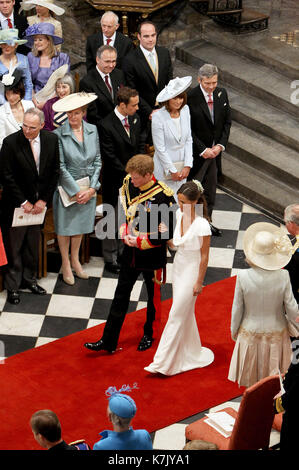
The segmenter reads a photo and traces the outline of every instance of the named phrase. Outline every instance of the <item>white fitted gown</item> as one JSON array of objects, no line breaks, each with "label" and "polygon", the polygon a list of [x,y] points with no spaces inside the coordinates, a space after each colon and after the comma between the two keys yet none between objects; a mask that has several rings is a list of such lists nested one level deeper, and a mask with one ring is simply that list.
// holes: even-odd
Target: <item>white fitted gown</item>
[{"label": "white fitted gown", "polygon": [[193,295],[193,287],[198,276],[200,261],[202,241],[202,236],[210,235],[211,231],[208,222],[201,217],[197,217],[183,236],[181,236],[181,222],[182,214],[180,210],[177,211],[177,222],[174,234],[173,241],[174,245],[178,246],[178,250],[175,255],[172,272],[173,296],[173,301],[168,320],[163,332],[156,352],[153,361],[145,370],[154,373],[160,373],[169,376],[197,368],[205,367],[213,362],[214,358],[213,352],[207,348],[202,347],[195,316],[195,304],[197,297]]}]

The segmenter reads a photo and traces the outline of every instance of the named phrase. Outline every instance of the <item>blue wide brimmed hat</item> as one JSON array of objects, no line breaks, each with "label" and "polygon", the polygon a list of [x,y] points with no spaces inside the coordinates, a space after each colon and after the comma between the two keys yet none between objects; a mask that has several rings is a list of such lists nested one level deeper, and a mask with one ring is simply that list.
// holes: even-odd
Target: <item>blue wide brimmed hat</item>
[{"label": "blue wide brimmed hat", "polygon": [[117,390],[116,387],[110,387],[105,391],[106,395],[110,395],[109,400],[109,408],[111,412],[122,418],[132,418],[135,416],[137,409],[136,405],[133,399],[129,396],[120,392],[125,391],[130,391],[134,388],[138,388],[136,383],[132,388],[127,385],[123,385],[120,390]]},{"label": "blue wide brimmed hat", "polygon": [[31,48],[33,47],[34,41],[34,36],[39,35],[46,35],[51,37],[53,41],[53,44],[56,45],[63,43],[63,39],[60,37],[55,35],[55,29],[54,25],[50,23],[46,23],[42,22],[43,23],[36,23],[28,27],[25,32],[25,36],[28,41],[26,45],[27,46]]}]

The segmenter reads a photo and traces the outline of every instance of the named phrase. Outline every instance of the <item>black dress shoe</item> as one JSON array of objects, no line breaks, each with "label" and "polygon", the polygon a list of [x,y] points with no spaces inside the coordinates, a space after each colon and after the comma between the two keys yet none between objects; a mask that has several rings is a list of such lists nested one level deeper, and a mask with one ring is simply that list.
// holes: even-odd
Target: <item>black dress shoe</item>
[{"label": "black dress shoe", "polygon": [[220,230],[216,227],[211,224],[210,223],[211,233],[212,231],[212,236],[215,236],[220,237],[222,234],[221,230]]},{"label": "black dress shoe", "polygon": [[140,351],[144,351],[151,347],[153,340],[153,338],[149,336],[145,335],[144,335],[141,340],[138,346],[137,350]]},{"label": "black dress shoe", "polygon": [[93,343],[89,342],[84,344],[84,347],[93,351],[106,351],[110,353],[116,352],[110,348],[106,347],[105,343],[101,339],[98,341]]},{"label": "black dress shoe", "polygon": [[7,293],[7,301],[12,304],[16,305],[20,303],[20,297],[18,291],[14,290],[8,290]]},{"label": "black dress shoe", "polygon": [[120,270],[120,265],[115,262],[107,263],[105,263],[105,269],[110,272],[115,274],[119,274]]},{"label": "black dress shoe", "polygon": [[28,289],[33,293],[39,295],[45,295],[47,293],[46,290],[37,284],[36,283],[28,284],[30,283],[26,283],[22,285],[26,288]]}]

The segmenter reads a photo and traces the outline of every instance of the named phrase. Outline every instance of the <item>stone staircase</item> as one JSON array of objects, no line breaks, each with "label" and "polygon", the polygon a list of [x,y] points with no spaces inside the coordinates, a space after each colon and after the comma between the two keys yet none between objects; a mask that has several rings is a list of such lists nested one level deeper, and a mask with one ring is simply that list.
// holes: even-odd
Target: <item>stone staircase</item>
[{"label": "stone staircase", "polygon": [[292,61],[291,52],[288,58],[286,53],[280,61],[278,53],[275,58],[267,48],[259,48],[252,44],[226,33],[220,33],[216,30],[202,38],[176,47],[175,76],[193,75],[192,87],[197,85],[197,69],[204,63],[213,63],[218,66],[220,73],[220,85],[227,89],[231,107],[233,120],[229,142],[223,157],[224,187],[280,219],[282,218],[284,206],[299,201],[299,106],[291,102],[291,95],[294,90],[291,85],[294,80],[299,79],[296,62]]}]

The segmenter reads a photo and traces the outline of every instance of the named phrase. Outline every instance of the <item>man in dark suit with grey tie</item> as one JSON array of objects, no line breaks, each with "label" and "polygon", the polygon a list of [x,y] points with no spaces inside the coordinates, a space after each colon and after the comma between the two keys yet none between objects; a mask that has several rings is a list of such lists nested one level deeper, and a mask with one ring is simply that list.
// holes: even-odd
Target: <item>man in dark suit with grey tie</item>
[{"label": "man in dark suit with grey tie", "polygon": [[126,87],[121,87],[117,94],[117,106],[108,116],[101,121],[99,128],[101,155],[103,164],[102,169],[102,189],[103,203],[111,205],[114,209],[116,216],[116,238],[109,237],[102,240],[102,250],[106,269],[111,272],[118,273],[120,268],[118,264],[118,260],[123,248],[123,242],[117,238],[117,206],[119,193],[119,189],[122,185],[123,181],[126,176],[126,165],[130,158],[137,154],[144,153],[145,142],[141,132],[140,119],[137,113],[139,104],[139,95],[137,91]]},{"label": "man in dark suit with grey tie", "polygon": [[87,112],[87,121],[95,125],[99,126],[101,120],[106,117],[109,113],[113,111],[117,103],[117,92],[119,88],[125,84],[124,74],[121,70],[116,69],[117,53],[116,49],[114,47],[107,45],[102,45],[97,52],[96,63],[97,63],[96,67],[85,75],[80,82],[79,87],[80,91],[95,93],[99,98],[89,105]]},{"label": "man in dark suit with grey tie", "polygon": [[4,275],[4,286],[7,290],[7,299],[12,305],[20,302],[19,288],[28,288],[32,293],[40,295],[46,294],[45,290],[37,284],[36,277],[40,231],[40,225],[12,226],[15,208],[23,208],[24,214],[37,215],[42,213],[51,203],[54,191],[57,185],[59,173],[59,154],[58,139],[56,135],[43,129],[44,125],[44,113],[36,108],[30,108],[24,113],[23,129],[4,138],[0,154],[0,182],[3,187],[1,203],[1,226],[8,262]]},{"label": "man in dark suit with grey tie", "polygon": [[101,27],[101,31],[88,36],[86,44],[86,67],[88,72],[94,69],[96,65],[96,57],[98,48],[104,45],[114,46],[117,51],[117,60],[116,67],[121,70],[124,57],[132,50],[134,49],[133,43],[130,38],[118,31],[119,25],[119,18],[113,11],[107,11],[102,16],[100,21]]},{"label": "man in dark suit with grey tie", "polygon": [[[28,25],[26,17],[18,14],[14,10],[15,4],[15,0],[0,0],[0,29],[6,29],[11,28],[18,29],[19,34],[19,38],[22,39],[24,35],[25,30],[27,29]],[[27,55],[30,49],[25,46],[26,45],[22,45],[18,47],[18,52]]]},{"label": "man in dark suit with grey tie", "polygon": [[141,119],[142,127],[147,129],[150,133],[150,128],[152,113],[159,108],[156,98],[158,94],[168,83],[173,77],[173,69],[169,51],[164,47],[157,46],[157,32],[154,23],[149,21],[145,21],[139,25],[137,37],[139,41],[139,45],[134,51],[127,55],[123,67],[127,86],[137,90],[140,98],[139,111]]},{"label": "man in dark suit with grey tie", "polygon": [[[188,180],[196,179],[200,181],[203,185],[208,206],[208,210],[210,221],[212,220],[212,213],[215,202],[217,181],[217,166],[216,159],[221,159],[221,153],[225,148],[227,144],[230,132],[231,122],[231,112],[226,89],[218,87],[218,70],[216,66],[211,64],[205,64],[199,69],[198,76],[198,86],[192,89],[188,93],[188,105],[190,109],[193,144],[193,166],[189,174]],[[217,236],[221,236],[221,232],[211,224],[212,234]]]}]

